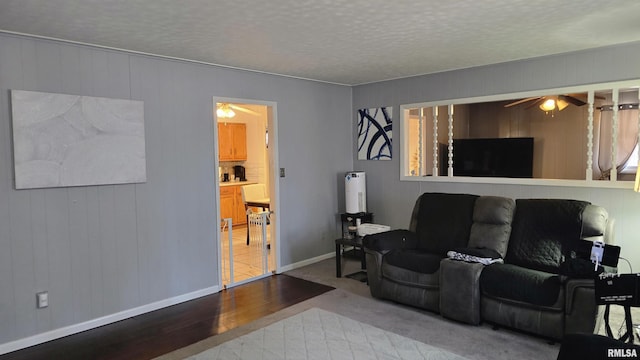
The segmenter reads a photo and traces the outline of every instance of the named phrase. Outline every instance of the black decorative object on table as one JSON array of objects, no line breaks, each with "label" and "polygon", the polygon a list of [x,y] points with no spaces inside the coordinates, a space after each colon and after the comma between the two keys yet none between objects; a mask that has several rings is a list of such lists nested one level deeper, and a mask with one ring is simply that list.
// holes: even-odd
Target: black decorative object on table
[{"label": "black decorative object on table", "polygon": [[[340,213],[341,221],[341,226],[342,236],[345,240],[356,235],[355,234],[351,234],[348,227],[355,227],[358,219],[359,219],[361,223],[369,223],[373,221],[373,213],[367,212],[362,212],[358,213]],[[346,225],[347,232],[345,232],[345,227]]]}]

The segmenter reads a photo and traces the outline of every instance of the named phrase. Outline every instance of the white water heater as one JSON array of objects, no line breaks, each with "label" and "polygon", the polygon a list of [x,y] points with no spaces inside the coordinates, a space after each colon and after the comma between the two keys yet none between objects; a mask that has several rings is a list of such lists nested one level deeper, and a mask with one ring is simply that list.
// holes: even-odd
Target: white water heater
[{"label": "white water heater", "polygon": [[346,213],[353,214],[364,212],[367,212],[366,207],[366,181],[365,172],[348,172],[345,176],[345,195]]}]

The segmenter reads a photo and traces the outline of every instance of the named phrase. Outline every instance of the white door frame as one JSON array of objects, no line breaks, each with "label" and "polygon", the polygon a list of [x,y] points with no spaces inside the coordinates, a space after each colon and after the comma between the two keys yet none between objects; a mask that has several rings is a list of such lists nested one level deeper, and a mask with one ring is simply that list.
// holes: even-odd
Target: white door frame
[{"label": "white door frame", "polygon": [[[275,250],[275,273],[281,273],[280,256],[281,251],[280,240],[279,191],[279,177],[277,121],[277,103],[272,101],[266,101],[251,99],[220,97],[213,96],[213,119],[214,149],[215,196],[218,218],[221,213],[220,206],[220,175],[218,171],[219,166],[217,125],[218,121],[216,111],[217,103],[235,103],[267,106],[267,125],[269,140],[268,159],[269,157],[269,179],[270,209],[274,214],[271,219],[271,223],[276,226],[270,226],[270,235],[273,243],[272,250]],[[222,274],[222,266],[221,241],[227,241],[220,238],[220,224],[216,225],[216,237],[218,269],[218,283],[221,289],[223,285]],[[244,282],[239,282],[233,285],[238,285]]]}]

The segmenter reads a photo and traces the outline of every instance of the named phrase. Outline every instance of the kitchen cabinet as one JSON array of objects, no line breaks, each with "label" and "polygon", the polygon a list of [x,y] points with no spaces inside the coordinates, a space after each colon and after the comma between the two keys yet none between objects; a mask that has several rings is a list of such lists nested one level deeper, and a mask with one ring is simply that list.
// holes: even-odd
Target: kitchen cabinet
[{"label": "kitchen cabinet", "polygon": [[246,215],[241,193],[241,185],[234,185],[232,186],[226,186],[220,187],[220,203],[221,219],[232,218],[233,226],[246,224]]},{"label": "kitchen cabinet", "polygon": [[218,128],[219,160],[222,161],[242,161],[247,160],[246,124],[240,123],[218,123]]}]

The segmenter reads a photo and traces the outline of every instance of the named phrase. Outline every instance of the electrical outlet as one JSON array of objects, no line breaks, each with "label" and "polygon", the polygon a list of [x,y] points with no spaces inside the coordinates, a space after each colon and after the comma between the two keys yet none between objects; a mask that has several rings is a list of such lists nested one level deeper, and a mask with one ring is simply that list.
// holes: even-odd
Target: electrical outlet
[{"label": "electrical outlet", "polygon": [[280,177],[283,178],[285,177],[285,168],[280,168]]},{"label": "electrical outlet", "polygon": [[37,300],[37,308],[44,308],[48,307],[48,292],[40,292],[36,294]]}]

